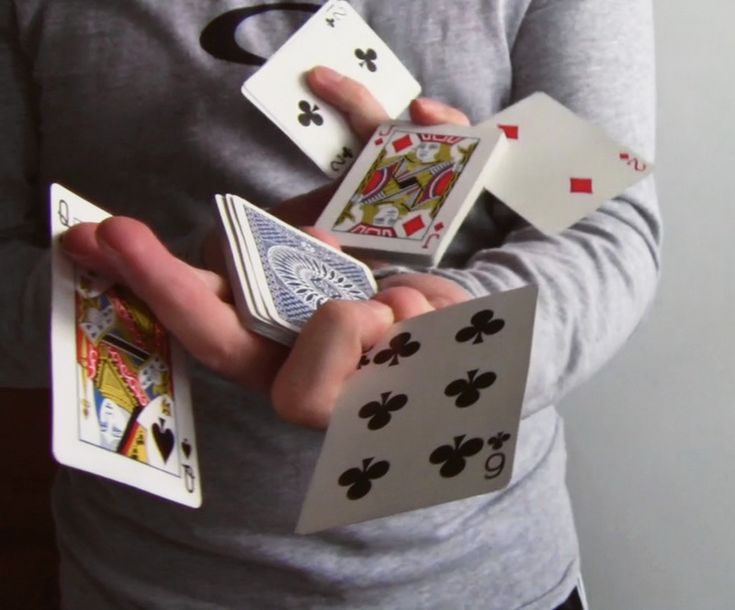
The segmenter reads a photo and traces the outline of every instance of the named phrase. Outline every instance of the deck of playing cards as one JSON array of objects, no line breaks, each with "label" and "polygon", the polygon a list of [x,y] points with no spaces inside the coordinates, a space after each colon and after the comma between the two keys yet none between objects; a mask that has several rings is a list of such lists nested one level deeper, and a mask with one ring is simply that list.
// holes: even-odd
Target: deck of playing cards
[{"label": "deck of playing cards", "polygon": [[289,346],[316,309],[330,299],[359,300],[370,298],[377,289],[372,273],[363,263],[287,224],[241,198],[233,195],[217,195],[216,200],[228,245],[225,253],[236,305],[244,322],[252,331]]},{"label": "deck of playing cards", "polygon": [[402,122],[391,122],[378,127],[316,223],[316,227],[332,232],[346,250],[370,257],[415,264],[434,265],[439,261],[478,196],[488,175],[492,173],[505,147],[505,138],[502,131],[493,125],[471,127],[451,125],[419,126]]},{"label": "deck of playing cards", "polygon": [[330,177],[340,176],[353,161],[361,147],[344,116],[314,95],[304,81],[304,73],[318,65],[327,66],[365,85],[391,118],[397,117],[420,92],[421,87],[391,50],[368,25],[348,2],[340,0],[329,0],[254,74],[242,85],[242,93],[286,134]]},{"label": "deck of playing cards", "polygon": [[53,453],[61,463],[123,483],[192,507],[202,504],[197,449],[185,356],[145,304],[128,289],[74,265],[62,252],[58,237],[69,227],[80,222],[99,222],[108,217],[107,213],[59,185],[51,185],[52,266],[52,301]]}]

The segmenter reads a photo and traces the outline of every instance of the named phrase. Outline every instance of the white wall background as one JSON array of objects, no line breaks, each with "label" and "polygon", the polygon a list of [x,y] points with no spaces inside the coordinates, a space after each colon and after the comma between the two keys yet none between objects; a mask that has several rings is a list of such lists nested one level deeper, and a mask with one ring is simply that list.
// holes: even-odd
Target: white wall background
[{"label": "white wall background", "polygon": [[665,220],[664,273],[656,305],[629,345],[604,371],[566,400],[561,409],[566,418],[570,457],[569,480],[581,539],[583,568],[592,610],[733,610],[735,604],[735,4],[729,0],[654,0],[657,32],[659,128],[656,177]]}]

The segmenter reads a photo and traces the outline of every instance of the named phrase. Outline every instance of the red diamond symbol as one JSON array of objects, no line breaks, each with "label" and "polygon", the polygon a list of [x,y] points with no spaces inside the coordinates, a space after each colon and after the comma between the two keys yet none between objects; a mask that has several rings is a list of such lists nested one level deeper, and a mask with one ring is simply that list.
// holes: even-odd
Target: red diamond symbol
[{"label": "red diamond symbol", "polygon": [[400,152],[406,148],[410,147],[412,145],[412,141],[409,135],[405,135],[394,142],[393,145],[395,152]]},{"label": "red diamond symbol", "polygon": [[592,183],[592,179],[586,178],[570,178],[570,193],[583,193],[590,194],[593,192]]},{"label": "red diamond symbol", "polygon": [[382,144],[384,140],[381,138],[379,138],[374,141],[375,146],[376,145],[380,145]]},{"label": "red diamond symbol", "polygon": [[508,139],[519,140],[519,125],[503,125],[499,124],[498,126],[505,134]]},{"label": "red diamond symbol", "polygon": [[623,152],[619,154],[619,158],[622,160],[627,161],[630,157],[629,153]]},{"label": "red diamond symbol", "polygon": [[406,222],[402,224],[407,236],[410,236],[425,227],[425,224],[420,216],[417,216]]},{"label": "red diamond symbol", "polygon": [[439,232],[443,230],[444,226],[444,225],[441,221],[434,226],[434,230]]}]

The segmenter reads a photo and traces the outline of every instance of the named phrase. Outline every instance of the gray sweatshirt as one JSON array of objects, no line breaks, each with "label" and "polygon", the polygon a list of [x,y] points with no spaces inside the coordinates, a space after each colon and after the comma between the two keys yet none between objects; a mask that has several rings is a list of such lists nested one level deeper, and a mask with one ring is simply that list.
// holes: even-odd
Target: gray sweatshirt
[{"label": "gray sweatshirt", "polygon": [[[65,608],[79,609],[132,608],[402,608],[550,610],[569,594],[579,571],[578,548],[565,481],[565,454],[562,425],[553,404],[602,366],[629,337],[652,299],[658,274],[661,231],[653,180],[646,179],[557,237],[545,237],[488,195],[481,196],[437,272],[453,278],[477,296],[530,283],[539,286],[540,299],[513,481],[504,491],[308,536],[292,533],[324,434],[279,421],[265,399],[191,364],[204,500],[196,511],[85,473],[62,468],[54,492]],[[40,386],[48,383],[49,267],[46,212],[48,183],[56,180],[110,211],[143,219],[177,252],[194,260],[203,234],[214,225],[213,193],[230,191],[266,207],[326,182],[318,169],[239,92],[240,85],[311,13],[306,3],[275,3],[265,8],[247,0],[5,0],[0,15],[0,385]],[[654,90],[652,21],[650,0],[356,0],[352,3],[424,86],[424,94],[457,106],[476,123],[533,92],[541,89],[651,160],[654,155]],[[200,36],[217,17],[214,36]]]}]

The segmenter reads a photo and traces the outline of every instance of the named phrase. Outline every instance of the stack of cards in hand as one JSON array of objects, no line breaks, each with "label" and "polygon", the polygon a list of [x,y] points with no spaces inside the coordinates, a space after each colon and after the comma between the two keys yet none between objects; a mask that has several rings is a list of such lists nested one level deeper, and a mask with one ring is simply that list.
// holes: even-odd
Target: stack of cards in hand
[{"label": "stack of cards in hand", "polygon": [[350,300],[369,299],[377,290],[371,270],[361,262],[289,225],[239,197],[232,195],[217,195],[216,200],[228,246],[225,254],[237,308],[244,322],[251,330],[286,345],[290,345],[309,318],[326,301],[335,299]]},{"label": "stack of cards in hand", "polygon": [[344,248],[355,253],[397,262],[433,265],[439,261],[477,198],[484,184],[494,172],[506,146],[506,140],[501,130],[492,125],[471,127],[444,125],[430,127],[401,123],[391,123],[380,126],[367,144],[316,223],[317,228],[332,232]]}]

